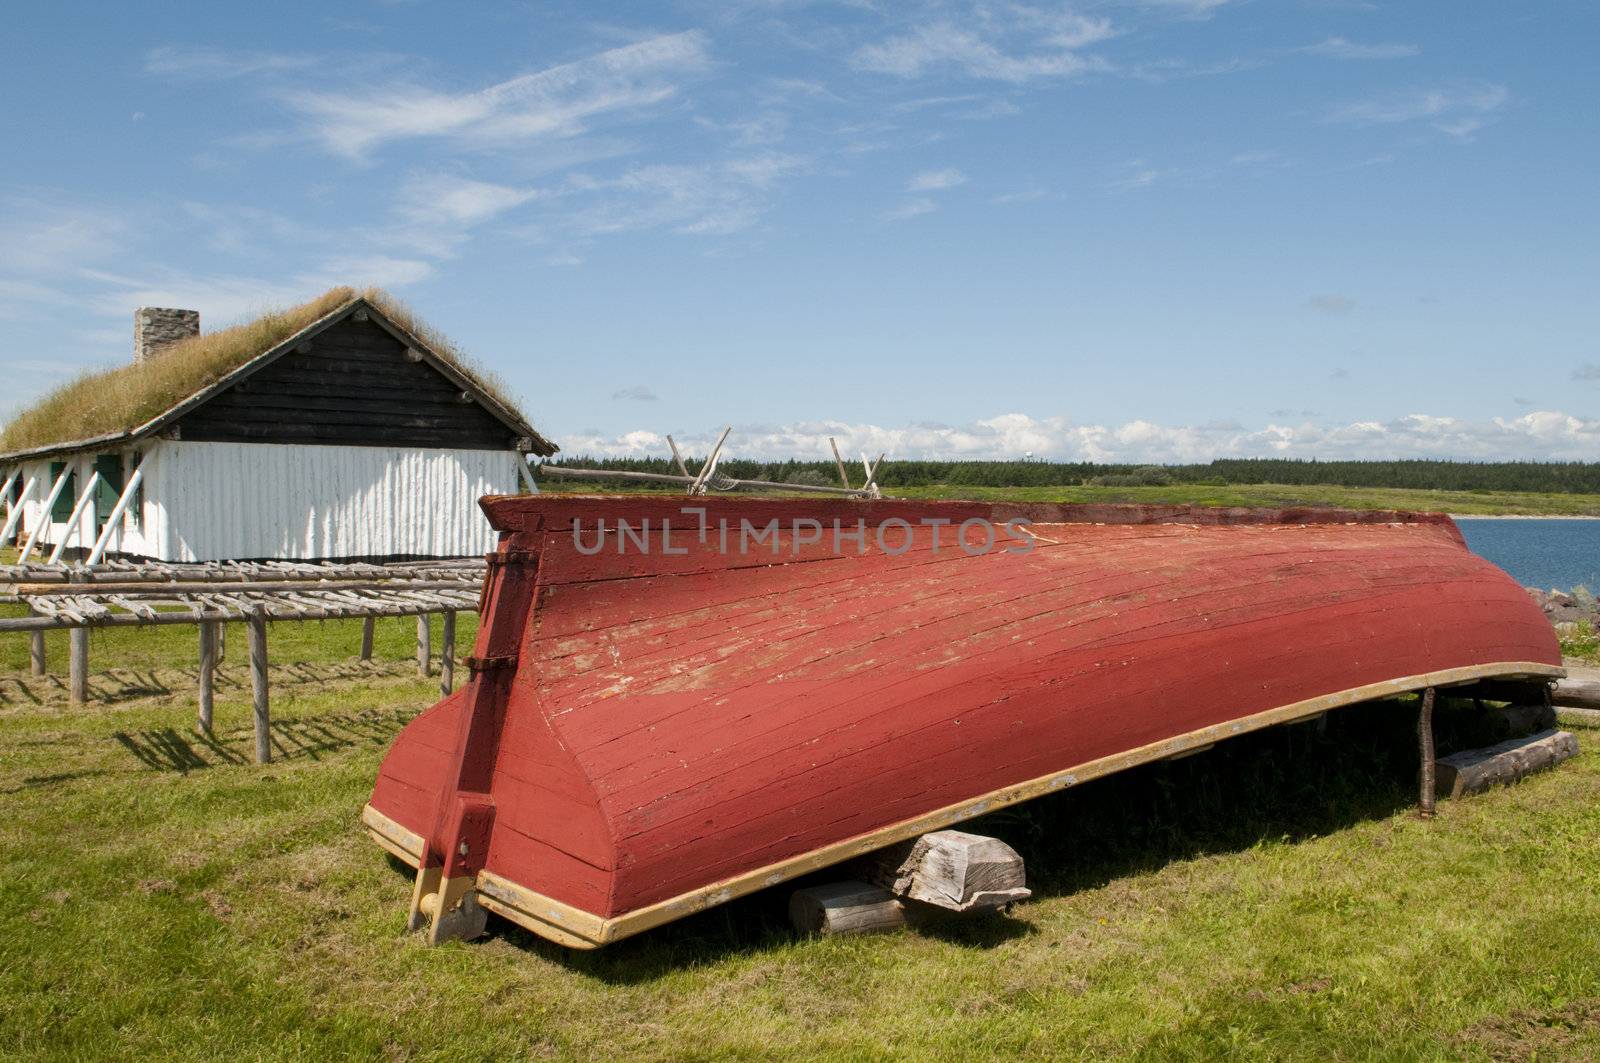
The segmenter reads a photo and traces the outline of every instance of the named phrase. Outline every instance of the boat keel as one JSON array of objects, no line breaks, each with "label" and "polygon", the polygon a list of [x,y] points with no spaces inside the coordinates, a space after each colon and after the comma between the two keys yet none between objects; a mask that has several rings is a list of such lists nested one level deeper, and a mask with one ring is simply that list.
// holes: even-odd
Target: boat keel
[{"label": "boat keel", "polygon": [[426,922],[426,944],[435,945],[450,941],[470,941],[484,935],[488,913],[477,901],[476,876],[461,876],[445,879],[439,866],[419,870],[413,892],[412,906],[408,917],[407,930],[421,930]]}]

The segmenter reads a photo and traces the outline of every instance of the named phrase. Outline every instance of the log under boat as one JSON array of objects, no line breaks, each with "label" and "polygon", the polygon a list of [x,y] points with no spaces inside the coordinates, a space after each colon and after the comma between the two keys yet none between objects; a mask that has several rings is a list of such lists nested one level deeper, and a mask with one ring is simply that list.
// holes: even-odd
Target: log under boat
[{"label": "log under boat", "polygon": [[485,498],[483,506],[502,538],[489,566],[469,683],[406,726],[384,761],[363,819],[374,840],[418,869],[412,926],[480,905],[566,946],[592,948],[859,854],[1106,774],[1360,701],[1481,679],[1546,681],[1564,674],[1553,630],[1527,594],[1497,567],[1470,553],[1448,516],[1389,512],[735,498],[528,496]]}]

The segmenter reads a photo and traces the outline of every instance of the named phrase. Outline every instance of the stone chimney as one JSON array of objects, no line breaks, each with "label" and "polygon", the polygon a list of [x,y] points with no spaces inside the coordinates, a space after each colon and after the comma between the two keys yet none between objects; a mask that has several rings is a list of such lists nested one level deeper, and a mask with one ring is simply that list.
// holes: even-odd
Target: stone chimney
[{"label": "stone chimney", "polygon": [[199,312],[194,310],[141,307],[136,310],[134,316],[134,355],[136,364],[141,364],[149,360],[162,349],[182,340],[199,335],[200,330]]}]

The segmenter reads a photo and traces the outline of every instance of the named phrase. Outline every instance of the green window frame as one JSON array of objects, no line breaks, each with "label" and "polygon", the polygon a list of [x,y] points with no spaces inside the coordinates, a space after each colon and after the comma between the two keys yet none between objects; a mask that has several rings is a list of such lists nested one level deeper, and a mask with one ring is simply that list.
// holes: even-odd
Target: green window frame
[{"label": "green window frame", "polygon": [[[50,519],[53,523],[64,523],[70,520],[77,496],[76,485],[76,468],[69,473],[64,486],[51,508]],[[68,467],[68,463],[52,461],[49,466],[49,486],[53,486],[55,482]]]}]

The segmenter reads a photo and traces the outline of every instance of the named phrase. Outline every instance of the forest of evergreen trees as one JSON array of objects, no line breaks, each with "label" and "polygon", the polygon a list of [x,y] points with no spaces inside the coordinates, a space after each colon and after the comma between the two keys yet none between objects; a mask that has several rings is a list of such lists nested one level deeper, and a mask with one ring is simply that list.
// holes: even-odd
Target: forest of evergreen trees
[{"label": "forest of evergreen trees", "polygon": [[[1217,485],[1248,484],[1325,485],[1468,491],[1519,491],[1569,493],[1600,493],[1600,463],[1485,462],[1481,463],[1426,460],[1378,461],[1330,461],[1267,459],[1225,459],[1202,464],[1145,466],[1037,461],[885,461],[878,480],[884,487],[946,485],[1023,487],[1093,485],[1124,486],[1192,483]],[[726,458],[718,469],[732,477],[790,482],[837,483],[837,471],[832,461],[761,462]],[[551,462],[581,467],[676,472],[668,459],[605,459],[576,455]],[[863,472],[858,465],[849,467],[853,481],[859,484]],[[692,469],[704,458],[691,458]]]}]

